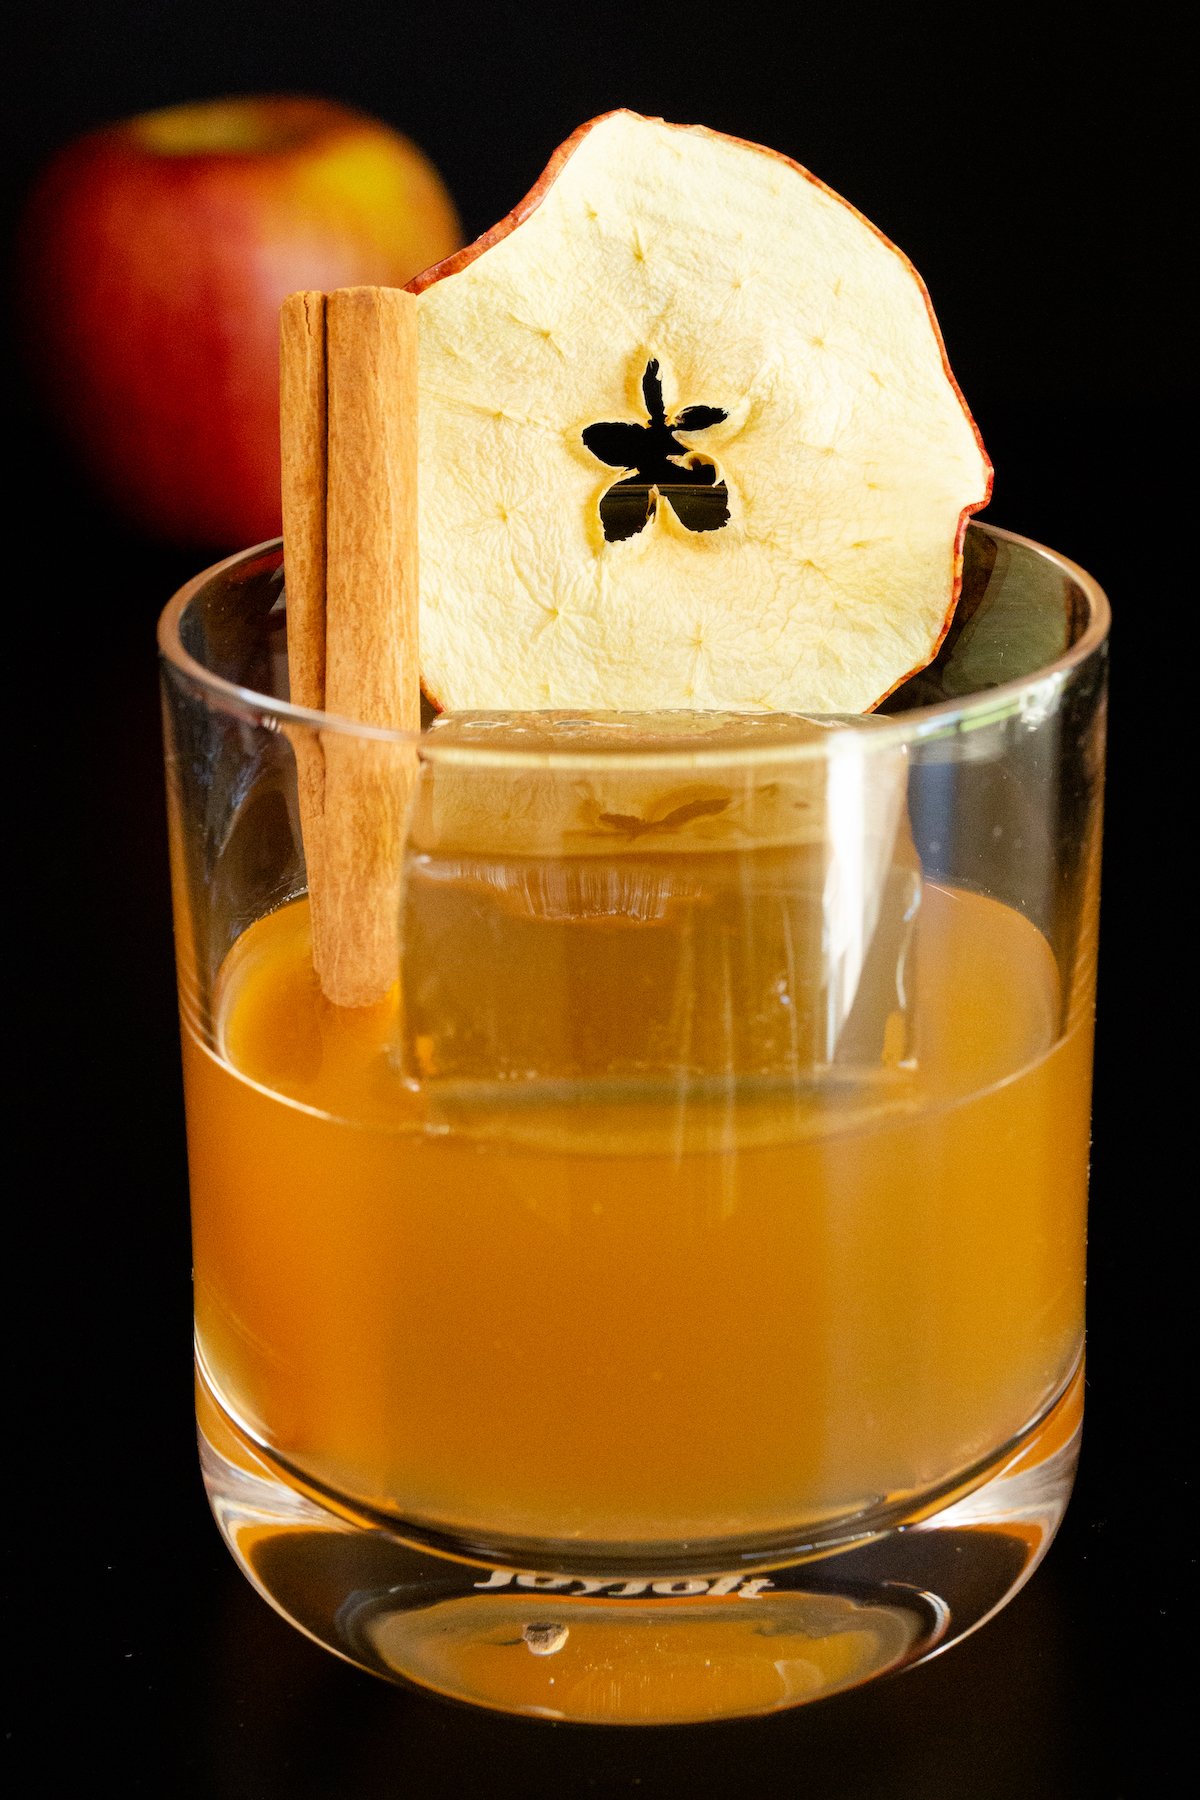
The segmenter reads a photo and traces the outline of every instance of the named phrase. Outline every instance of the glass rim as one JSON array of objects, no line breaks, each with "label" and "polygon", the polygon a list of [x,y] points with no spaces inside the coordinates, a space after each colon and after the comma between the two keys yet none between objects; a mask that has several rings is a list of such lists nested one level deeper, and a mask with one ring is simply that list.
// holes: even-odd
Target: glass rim
[{"label": "glass rim", "polygon": [[[610,746],[556,744],[552,749],[520,749],[489,744],[436,743],[437,733],[383,727],[279,699],[215,674],[185,650],[180,629],[185,611],[201,590],[224,572],[283,550],[278,536],[230,554],[190,578],[170,599],[158,619],[157,642],[162,661],[200,691],[215,709],[269,730],[306,730],[414,749],[454,763],[486,762],[529,767],[579,766],[587,763],[683,766],[771,762],[825,758],[835,746],[851,743],[859,753],[868,744],[878,751],[969,730],[1019,713],[1042,718],[1070,676],[1106,644],[1111,624],[1111,609],[1103,587],[1076,562],[1033,539],[986,521],[971,520],[967,524],[1046,559],[1072,580],[1088,601],[1090,619],[1080,637],[1057,657],[1027,674],[962,697],[938,701],[893,714],[807,714],[825,727],[818,739],[799,729],[794,740],[780,734],[760,745]],[[598,709],[579,708],[580,717],[599,716]],[[779,713],[763,712],[746,717],[779,718]],[[873,721],[869,734],[861,730],[863,720]],[[736,709],[706,709],[718,716]]]}]

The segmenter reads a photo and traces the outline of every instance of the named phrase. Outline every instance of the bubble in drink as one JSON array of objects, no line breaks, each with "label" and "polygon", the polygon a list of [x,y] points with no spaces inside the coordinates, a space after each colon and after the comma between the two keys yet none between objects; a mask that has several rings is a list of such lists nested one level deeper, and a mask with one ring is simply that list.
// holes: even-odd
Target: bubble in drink
[{"label": "bubble in drink", "polygon": [[531,1653],[538,1656],[551,1656],[563,1648],[569,1637],[569,1627],[556,1623],[530,1623],[523,1628],[522,1637]]}]

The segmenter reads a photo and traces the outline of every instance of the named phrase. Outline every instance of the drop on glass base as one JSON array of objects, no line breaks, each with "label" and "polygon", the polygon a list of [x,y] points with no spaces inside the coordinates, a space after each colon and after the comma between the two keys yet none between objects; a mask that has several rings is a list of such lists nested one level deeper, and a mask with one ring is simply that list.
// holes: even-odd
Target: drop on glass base
[{"label": "drop on glass base", "polygon": [[418,1538],[355,1525],[290,1487],[230,1420],[199,1378],[200,1455],[209,1499],[222,1534],[251,1583],[289,1621],[338,1655],[386,1679],[417,1684],[454,1700],[538,1718],[596,1724],[684,1723],[769,1713],[830,1695],[930,1657],[973,1631],[1014,1596],[1040,1562],[1065,1512],[1078,1456],[1084,1383],[1080,1370],[1057,1401],[965,1492],[937,1510],[832,1554],[783,1562],[740,1557],[739,1568],[698,1573],[693,1546],[686,1569],[635,1564],[581,1574],[555,1569],[552,1550],[540,1568],[455,1555]]}]

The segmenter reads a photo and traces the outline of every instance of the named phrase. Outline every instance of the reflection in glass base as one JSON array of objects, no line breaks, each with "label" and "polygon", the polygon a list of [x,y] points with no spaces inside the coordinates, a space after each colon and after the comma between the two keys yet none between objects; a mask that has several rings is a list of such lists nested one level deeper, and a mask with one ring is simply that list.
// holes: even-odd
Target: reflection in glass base
[{"label": "reflection in glass base", "polygon": [[234,1426],[201,1382],[199,1396],[201,1457],[210,1503],[227,1544],[254,1586],[289,1621],[343,1658],[387,1679],[411,1682],[455,1700],[533,1717],[596,1724],[684,1723],[769,1713],[829,1695],[928,1658],[977,1628],[1016,1593],[1044,1555],[1066,1509],[1078,1456],[1084,1384],[1081,1369],[1061,1397],[969,1492],[943,1509],[832,1556],[697,1574],[693,1551],[687,1570],[631,1566],[586,1576],[555,1572],[551,1547],[541,1569],[477,1562],[338,1517],[287,1485]]}]

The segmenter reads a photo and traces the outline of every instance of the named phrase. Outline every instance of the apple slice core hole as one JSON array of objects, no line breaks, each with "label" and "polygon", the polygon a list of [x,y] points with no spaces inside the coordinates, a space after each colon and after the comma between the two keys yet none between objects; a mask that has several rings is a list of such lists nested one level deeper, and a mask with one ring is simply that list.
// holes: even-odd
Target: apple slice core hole
[{"label": "apple slice core hole", "polygon": [[714,463],[679,440],[675,432],[697,433],[728,419],[724,408],[697,404],[685,406],[670,421],[666,418],[658,358],[648,360],[641,382],[647,422],[599,421],[583,429],[582,441],[591,454],[612,469],[625,471],[601,496],[598,510],[606,541],[621,541],[637,534],[654,518],[659,500],[664,498],[686,530],[700,533],[722,528],[729,521],[728,490]]}]

